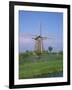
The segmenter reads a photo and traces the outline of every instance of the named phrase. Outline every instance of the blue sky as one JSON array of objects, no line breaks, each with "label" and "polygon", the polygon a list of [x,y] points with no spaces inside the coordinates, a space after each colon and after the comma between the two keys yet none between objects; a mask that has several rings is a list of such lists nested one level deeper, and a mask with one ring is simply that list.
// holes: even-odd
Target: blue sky
[{"label": "blue sky", "polygon": [[51,46],[53,47],[53,51],[61,51],[63,48],[63,13],[55,12],[45,12],[29,11],[21,11],[20,9],[19,14],[19,48],[20,52],[23,52],[27,50],[31,51],[34,50],[35,45],[35,41],[31,38],[36,37],[33,35],[39,35],[40,31],[40,24],[41,22],[41,26],[42,36],[44,36],[52,39],[48,39],[43,41],[44,45],[44,49],[47,50],[48,50],[48,47]]}]

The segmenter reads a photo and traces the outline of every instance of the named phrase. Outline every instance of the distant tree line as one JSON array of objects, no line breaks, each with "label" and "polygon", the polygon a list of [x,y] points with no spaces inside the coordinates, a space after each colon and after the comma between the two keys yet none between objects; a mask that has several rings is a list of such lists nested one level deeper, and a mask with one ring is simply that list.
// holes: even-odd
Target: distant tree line
[{"label": "distant tree line", "polygon": [[[64,51],[55,52],[54,53],[53,48],[54,47],[50,46],[49,45],[48,50],[43,51],[43,53],[50,54],[61,54],[62,56],[63,52]],[[39,53],[34,52],[36,51],[31,51],[27,50],[22,54],[26,57],[30,55],[34,55],[35,53],[39,55],[42,55]],[[52,51],[53,51],[53,52],[52,53]]]}]

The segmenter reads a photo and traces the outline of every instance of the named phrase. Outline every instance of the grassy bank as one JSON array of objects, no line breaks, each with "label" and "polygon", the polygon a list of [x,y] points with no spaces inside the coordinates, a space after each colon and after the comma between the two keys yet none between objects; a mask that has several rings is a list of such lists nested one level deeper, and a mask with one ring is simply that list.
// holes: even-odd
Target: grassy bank
[{"label": "grassy bank", "polygon": [[27,55],[23,54],[20,54],[19,57],[19,78],[22,79],[31,78],[46,77],[53,77],[53,73],[55,76],[55,73],[58,73],[63,71],[63,56],[59,54],[58,55],[56,54],[44,54],[40,56],[42,57],[38,58],[37,56],[31,54]]}]

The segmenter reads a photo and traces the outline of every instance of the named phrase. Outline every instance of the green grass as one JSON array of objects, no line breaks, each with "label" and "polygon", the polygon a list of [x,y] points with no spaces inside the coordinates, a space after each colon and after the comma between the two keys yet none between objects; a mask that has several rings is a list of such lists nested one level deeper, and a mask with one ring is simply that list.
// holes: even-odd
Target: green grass
[{"label": "green grass", "polygon": [[30,54],[26,56],[27,55],[21,54],[19,56],[19,77],[20,79],[33,78],[48,77],[54,77],[56,72],[57,73],[63,72],[63,55],[62,55],[58,54],[60,55],[54,54],[45,54],[41,55],[41,58],[38,58],[34,55]]}]

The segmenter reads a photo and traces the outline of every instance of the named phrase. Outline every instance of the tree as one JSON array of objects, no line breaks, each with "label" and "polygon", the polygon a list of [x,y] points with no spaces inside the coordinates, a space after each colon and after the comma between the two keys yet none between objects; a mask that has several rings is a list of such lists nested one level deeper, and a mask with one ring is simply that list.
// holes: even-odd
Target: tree
[{"label": "tree", "polygon": [[63,51],[59,51],[59,54],[63,55]]},{"label": "tree", "polygon": [[53,47],[49,46],[48,49],[50,53],[51,53],[51,52],[53,49]]}]

